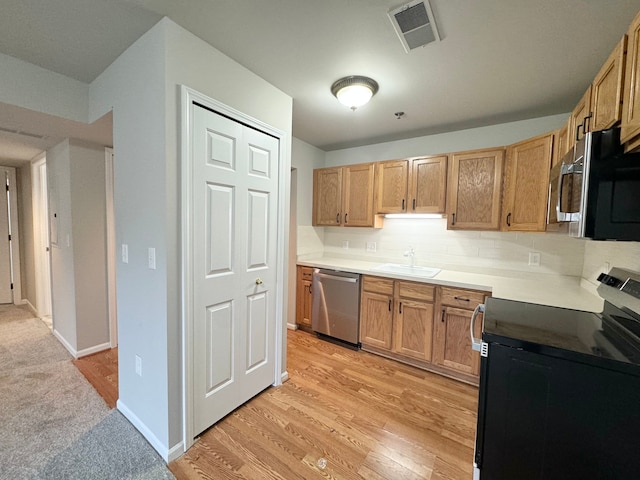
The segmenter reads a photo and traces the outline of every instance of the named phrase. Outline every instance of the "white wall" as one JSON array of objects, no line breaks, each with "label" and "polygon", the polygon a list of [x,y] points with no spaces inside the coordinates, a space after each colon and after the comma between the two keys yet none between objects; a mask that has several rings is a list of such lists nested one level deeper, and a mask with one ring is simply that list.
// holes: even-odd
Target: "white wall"
[{"label": "white wall", "polygon": [[568,114],[557,115],[470,129],[389,142],[353,148],[331,151],[326,153],[326,166],[332,166],[352,164],[383,160],[444,153],[449,153],[474,149],[504,146],[560,128],[568,118]]},{"label": "white wall", "polygon": [[49,189],[49,215],[50,229],[57,231],[57,242],[52,237],[51,254],[52,312],[54,332],[73,355],[80,356],[106,348],[109,340],[106,287],[106,226],[104,148],[100,146],[75,143],[67,139],[54,147],[47,152],[47,173]]},{"label": "white wall", "polygon": [[[180,130],[179,85],[184,84],[286,133],[287,138],[281,146],[285,152],[285,169],[290,167],[291,98],[171,21],[165,18],[139,39],[93,82],[90,88],[90,119],[97,119],[112,107],[114,127],[116,243],[129,245],[129,264],[117,264],[119,342],[119,405],[165,459],[182,441],[181,367],[180,190]],[[146,265],[148,247],[156,247],[157,270],[149,270]],[[135,354],[143,359],[143,378],[134,374]]]},{"label": "white wall", "polygon": [[87,121],[89,86],[82,82],[64,76],[4,54],[0,53],[0,101],[9,104],[76,121],[83,122]]}]

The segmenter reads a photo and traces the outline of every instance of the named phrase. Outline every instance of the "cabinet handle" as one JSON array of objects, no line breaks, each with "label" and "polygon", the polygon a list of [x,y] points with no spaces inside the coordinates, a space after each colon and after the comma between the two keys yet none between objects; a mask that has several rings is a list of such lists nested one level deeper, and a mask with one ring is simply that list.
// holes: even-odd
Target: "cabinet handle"
[{"label": "cabinet handle", "polygon": [[311,296],[312,292],[312,287],[310,284],[308,288],[309,289],[309,293]]},{"label": "cabinet handle", "polygon": [[399,302],[399,312],[401,315],[402,311],[402,302]]},{"label": "cabinet handle", "polygon": [[455,215],[457,214],[453,213],[452,214],[452,220],[451,225],[455,225]]},{"label": "cabinet handle", "polygon": [[344,223],[347,224],[348,222],[347,217],[348,219],[348,213],[345,213],[344,218]]},{"label": "cabinet handle", "polygon": [[338,223],[339,225],[340,221],[340,213],[337,213],[336,216],[336,223]]},{"label": "cabinet handle", "polygon": [[412,203],[413,209],[414,211],[416,208],[416,199],[414,198]]},{"label": "cabinet handle", "polygon": [[576,128],[575,141],[578,142],[579,140],[579,131],[581,127],[584,127],[584,121],[583,123],[576,126]]},{"label": "cabinet handle", "polygon": [[455,296],[454,296],[454,298],[455,300],[468,302],[471,300],[468,298],[461,297]]},{"label": "cabinet handle", "polygon": [[441,322],[444,323],[445,321],[445,314],[446,312],[444,308],[442,311]]},{"label": "cabinet handle", "polygon": [[583,133],[585,134],[590,131],[590,120],[593,116],[593,112],[589,112],[589,115],[584,118],[583,123]]},{"label": "cabinet handle", "polygon": [[402,211],[406,210],[405,209],[405,199],[402,199]]},{"label": "cabinet handle", "polygon": [[392,301],[390,298],[388,306],[389,311],[392,311]]},{"label": "cabinet handle", "polygon": [[508,214],[506,218],[506,223],[509,228],[511,225],[510,218],[511,220],[511,214],[512,216],[511,212],[509,213]]}]

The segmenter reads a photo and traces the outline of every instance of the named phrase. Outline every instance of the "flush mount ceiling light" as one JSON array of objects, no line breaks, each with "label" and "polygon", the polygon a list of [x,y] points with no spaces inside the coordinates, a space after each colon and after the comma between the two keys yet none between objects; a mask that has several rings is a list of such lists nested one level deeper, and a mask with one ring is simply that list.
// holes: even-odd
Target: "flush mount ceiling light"
[{"label": "flush mount ceiling light", "polygon": [[331,90],[332,94],[343,104],[354,110],[367,103],[378,90],[378,85],[376,81],[370,78],[363,76],[348,76],[338,80],[332,85]]}]

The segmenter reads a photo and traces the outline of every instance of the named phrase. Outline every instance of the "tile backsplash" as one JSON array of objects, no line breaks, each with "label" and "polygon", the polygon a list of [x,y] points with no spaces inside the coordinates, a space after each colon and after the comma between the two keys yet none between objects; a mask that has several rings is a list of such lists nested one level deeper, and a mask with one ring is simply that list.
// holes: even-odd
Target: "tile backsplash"
[{"label": "tile backsplash", "polygon": [[[450,231],[446,229],[446,219],[384,219],[384,229],[358,228],[325,228],[323,235],[316,232],[304,231],[302,235],[314,245],[304,246],[305,240],[299,237],[298,255],[317,250],[321,241],[325,256],[379,262],[408,263],[408,258],[402,255],[411,246],[415,251],[415,265],[431,266],[443,269],[500,274],[546,274],[582,276],[586,240],[570,238],[565,235],[501,232]],[[539,253],[540,266],[529,266],[530,253]],[[366,250],[368,242],[371,251],[375,242],[375,252]]]},{"label": "tile backsplash", "polygon": [[619,267],[635,271],[640,271],[640,242],[589,241],[586,241],[582,277],[593,284],[597,284],[596,278],[602,272],[613,266]]}]

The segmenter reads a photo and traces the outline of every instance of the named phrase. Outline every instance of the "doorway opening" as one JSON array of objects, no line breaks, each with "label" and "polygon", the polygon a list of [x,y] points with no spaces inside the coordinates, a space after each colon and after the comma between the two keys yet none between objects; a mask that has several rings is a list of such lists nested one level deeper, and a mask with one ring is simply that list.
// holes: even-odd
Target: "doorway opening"
[{"label": "doorway opening", "polygon": [[33,214],[34,256],[34,261],[36,281],[36,306],[37,315],[52,329],[52,309],[51,286],[50,255],[50,235],[48,221],[48,206],[47,183],[46,156],[45,155],[32,162],[32,192]]}]

